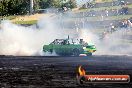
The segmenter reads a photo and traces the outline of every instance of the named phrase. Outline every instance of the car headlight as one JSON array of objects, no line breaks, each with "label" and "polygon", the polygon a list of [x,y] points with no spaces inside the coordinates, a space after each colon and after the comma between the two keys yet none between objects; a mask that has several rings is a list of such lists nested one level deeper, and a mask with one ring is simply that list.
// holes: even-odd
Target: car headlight
[{"label": "car headlight", "polygon": [[94,45],[93,48],[96,48]]}]

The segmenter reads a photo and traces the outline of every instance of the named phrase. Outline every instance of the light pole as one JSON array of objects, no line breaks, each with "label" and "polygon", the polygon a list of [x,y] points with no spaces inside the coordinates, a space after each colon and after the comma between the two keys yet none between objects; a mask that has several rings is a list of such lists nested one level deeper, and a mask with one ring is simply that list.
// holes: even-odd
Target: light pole
[{"label": "light pole", "polygon": [[34,3],[33,5],[33,0],[30,0],[30,15],[33,14],[33,7]]}]

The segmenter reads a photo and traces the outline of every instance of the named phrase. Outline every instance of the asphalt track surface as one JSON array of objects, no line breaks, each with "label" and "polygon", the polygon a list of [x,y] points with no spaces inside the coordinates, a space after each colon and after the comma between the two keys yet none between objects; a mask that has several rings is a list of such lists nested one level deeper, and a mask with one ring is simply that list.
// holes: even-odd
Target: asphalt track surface
[{"label": "asphalt track surface", "polygon": [[76,82],[76,75],[78,66],[80,66],[80,65],[86,70],[86,74],[116,74],[120,75],[121,74],[126,75],[130,75],[131,78],[132,74],[132,56],[128,56],[104,55],[98,55],[100,56],[95,55],[94,56],[86,57],[63,57],[55,56],[49,57],[51,56],[46,57],[42,56],[28,56],[30,57],[25,56],[21,56],[17,57],[13,56],[1,56],[0,59],[0,87],[7,88],[43,88],[50,87],[48,88],[57,87],[66,87],[91,88],[132,88],[132,84],[131,82],[127,84],[98,84],[82,85],[78,85]]}]

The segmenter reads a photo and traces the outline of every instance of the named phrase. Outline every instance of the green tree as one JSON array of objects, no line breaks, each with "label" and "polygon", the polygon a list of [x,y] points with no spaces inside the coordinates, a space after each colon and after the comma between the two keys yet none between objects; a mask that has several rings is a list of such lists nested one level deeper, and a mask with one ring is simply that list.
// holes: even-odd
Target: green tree
[{"label": "green tree", "polygon": [[76,7],[76,0],[39,0],[39,4],[40,8],[44,9],[47,8],[53,7],[54,8],[63,8],[61,7],[65,6],[69,8],[73,8]]},{"label": "green tree", "polygon": [[14,14],[26,14],[27,12],[28,10],[29,12],[29,4],[30,4],[29,0],[10,0],[10,2],[8,2],[8,12],[13,15]]},{"label": "green tree", "polygon": [[62,4],[61,8],[62,7],[63,7],[72,8],[70,9],[77,7],[76,0],[66,0],[66,2]]},{"label": "green tree", "polygon": [[9,14],[10,15],[14,15],[17,14],[15,15],[20,14],[26,14],[27,12],[28,10],[29,12],[29,4],[30,4],[29,0],[2,0],[0,3],[0,12],[2,16],[5,15]]},{"label": "green tree", "polygon": [[37,4],[39,5],[39,8],[43,9],[51,7],[51,4],[52,0],[38,0]]},{"label": "green tree", "polygon": [[[18,15],[27,14],[29,12],[30,8],[30,0],[0,0],[0,14],[1,16],[8,15]],[[76,0],[34,0],[34,10],[41,9],[52,8],[50,7],[57,8],[64,8],[62,7],[72,8],[76,7]]]},{"label": "green tree", "polygon": [[1,16],[3,16],[7,14],[8,14],[8,2],[11,0],[1,0],[0,3],[0,10]]}]

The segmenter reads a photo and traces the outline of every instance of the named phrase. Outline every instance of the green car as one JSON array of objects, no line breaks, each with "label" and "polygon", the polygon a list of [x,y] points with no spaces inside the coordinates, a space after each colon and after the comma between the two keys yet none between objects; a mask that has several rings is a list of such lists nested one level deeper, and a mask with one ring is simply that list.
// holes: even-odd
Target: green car
[{"label": "green car", "polygon": [[66,39],[56,39],[51,43],[48,45],[44,45],[43,48],[43,52],[50,52],[51,54],[55,52],[57,55],[64,56],[79,56],[81,54],[85,54],[89,56],[89,55],[93,55],[91,54],[96,51],[96,49],[95,45],[90,45],[87,43],[83,41],[83,39],[78,40],[78,39],[75,41],[72,40],[74,39],[68,39],[70,38]]}]

